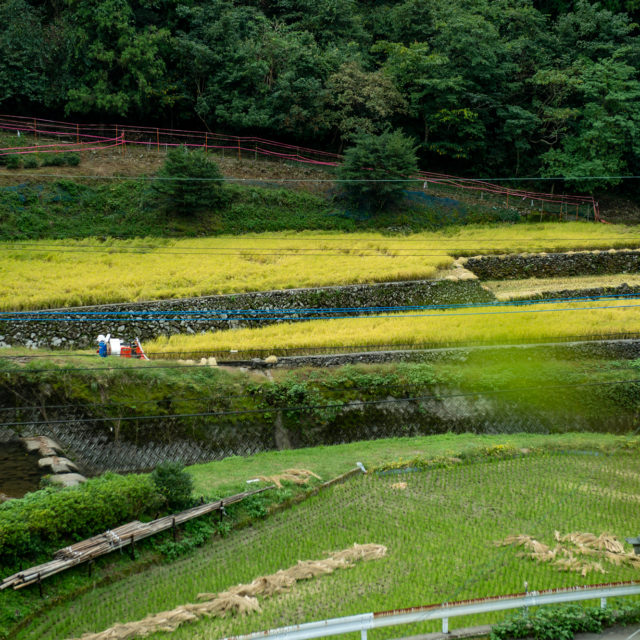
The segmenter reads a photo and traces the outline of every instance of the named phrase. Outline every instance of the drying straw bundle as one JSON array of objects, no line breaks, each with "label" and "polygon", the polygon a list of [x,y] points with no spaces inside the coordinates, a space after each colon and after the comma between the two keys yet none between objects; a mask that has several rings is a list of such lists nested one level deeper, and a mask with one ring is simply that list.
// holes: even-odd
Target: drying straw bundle
[{"label": "drying straw bundle", "polygon": [[358,561],[378,559],[386,555],[387,549],[383,545],[371,544],[354,544],[353,547],[337,552],[322,560],[300,561],[295,565],[285,570],[257,578],[249,584],[236,585],[223,592],[198,594],[199,603],[183,605],[172,610],[150,615],[141,620],[122,624],[117,624],[102,632],[84,634],[81,640],[127,640],[146,636],[157,631],[175,631],[180,625],[206,617],[224,617],[228,614],[233,615],[244,615],[261,610],[256,596],[268,597],[289,590],[298,581],[332,573],[337,569],[351,568]]}]

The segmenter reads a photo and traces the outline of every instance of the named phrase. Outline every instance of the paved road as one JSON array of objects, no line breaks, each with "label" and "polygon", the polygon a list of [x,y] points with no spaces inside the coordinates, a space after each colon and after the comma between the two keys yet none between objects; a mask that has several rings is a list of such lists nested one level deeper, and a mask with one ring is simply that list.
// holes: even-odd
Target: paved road
[{"label": "paved road", "polygon": [[[436,633],[432,633],[402,638],[401,640],[456,640],[476,638],[482,640],[487,640],[490,630],[490,626],[479,626],[481,627],[466,628],[453,630],[448,634]],[[601,634],[588,633],[575,635],[575,640],[640,640],[640,625],[626,626],[628,627],[617,626],[606,630]]]},{"label": "paved road", "polygon": [[605,631],[601,634],[594,634],[590,633],[584,634],[579,634],[575,636],[575,640],[640,640],[640,627],[637,625],[626,627],[613,627]]}]

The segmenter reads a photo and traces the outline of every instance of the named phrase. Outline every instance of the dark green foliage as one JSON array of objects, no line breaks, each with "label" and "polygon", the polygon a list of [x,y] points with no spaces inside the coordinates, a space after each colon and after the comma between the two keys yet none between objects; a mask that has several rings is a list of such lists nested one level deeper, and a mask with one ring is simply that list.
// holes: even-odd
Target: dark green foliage
[{"label": "dark green foliage", "polygon": [[164,499],[169,509],[176,510],[191,506],[192,500],[191,494],[193,487],[193,482],[192,478],[184,469],[184,465],[176,462],[164,462],[156,467],[152,473],[151,478],[158,492]]},{"label": "dark green foliage", "polygon": [[38,168],[39,164],[37,156],[34,154],[25,154],[23,157],[23,168],[28,169]]},{"label": "dark green foliage", "polygon": [[23,160],[21,154],[10,154],[5,156],[5,163],[8,169],[20,169],[23,165]]},{"label": "dark green foliage", "polygon": [[394,132],[387,131],[379,135],[363,134],[356,137],[355,144],[346,151],[344,161],[338,170],[338,178],[344,182],[340,185],[342,193],[349,204],[366,211],[381,211],[402,199],[405,191],[412,183],[407,180],[417,173],[416,151],[412,140],[398,131]]},{"label": "dark green foliage", "polygon": [[46,154],[42,154],[42,160],[41,162],[42,166],[64,166],[65,162],[64,154],[54,153],[48,153]]},{"label": "dark green foliage", "polygon": [[184,215],[188,216],[200,211],[207,210],[211,211],[222,208],[229,202],[229,194],[223,181],[223,177],[217,165],[201,150],[190,151],[185,147],[181,146],[168,151],[162,168],[157,174],[157,178],[152,184],[151,191],[155,200],[162,208],[171,213]]},{"label": "dark green foliage", "polygon": [[[324,0],[222,0],[158,3],[135,0],[75,0],[71,3],[29,3],[24,0],[8,0],[0,4],[0,103],[6,111],[48,116],[53,111],[78,119],[81,113],[104,123],[115,116],[150,125],[221,130],[302,141],[339,150],[359,131],[375,133],[396,127],[416,139],[423,168],[473,176],[611,175],[640,172],[639,110],[640,8],[639,0],[451,0],[346,1]],[[587,191],[615,186],[615,178],[573,181],[565,187]]]},{"label": "dark green foliage", "polygon": [[491,640],[509,640],[523,638],[532,638],[536,640],[573,640],[576,633],[601,633],[604,628],[617,624],[629,624],[637,622],[640,618],[640,607],[636,604],[626,604],[620,607],[582,607],[578,605],[567,605],[556,607],[545,607],[527,615],[519,613],[494,626],[491,635]]},{"label": "dark green foliage", "polygon": [[81,158],[79,154],[70,152],[72,153],[67,153],[63,154],[64,161],[67,166],[77,166],[80,164]]},{"label": "dark green foliage", "polygon": [[147,476],[137,475],[122,476],[109,473],[74,488],[65,489],[47,488],[28,494],[22,499],[8,501],[0,504],[0,564],[10,565],[21,557],[32,557],[40,553],[53,551],[70,540],[77,541],[153,512],[159,506],[154,485]]}]

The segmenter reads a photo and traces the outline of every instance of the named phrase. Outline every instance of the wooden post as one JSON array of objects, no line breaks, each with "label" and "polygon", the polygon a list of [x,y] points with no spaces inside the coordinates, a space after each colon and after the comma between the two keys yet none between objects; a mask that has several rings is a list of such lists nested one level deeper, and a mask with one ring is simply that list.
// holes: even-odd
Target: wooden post
[{"label": "wooden post", "polygon": [[175,543],[177,539],[176,524],[176,522],[175,517],[173,517],[172,522],[172,528],[173,542]]},{"label": "wooden post", "polygon": [[579,204],[576,204],[576,220],[578,220],[579,212]]},{"label": "wooden post", "polygon": [[134,534],[131,534],[130,541],[131,539],[130,548],[130,555],[132,560],[135,560],[135,541]]},{"label": "wooden post", "polygon": [[157,151],[159,152],[160,147],[159,146],[159,130],[157,127]]},{"label": "wooden post", "polygon": [[79,144],[79,124],[76,124],[76,132],[77,144]]},{"label": "wooden post", "polygon": [[509,205],[509,192],[507,189],[507,195],[506,206],[508,209]]},{"label": "wooden post", "polygon": [[254,143],[254,161],[257,161],[257,143],[258,142]]},{"label": "wooden post", "polygon": [[241,154],[240,141],[239,138],[237,141],[238,145],[238,160],[241,160]]},{"label": "wooden post", "polygon": [[208,153],[208,132],[205,132],[205,152]]},{"label": "wooden post", "polygon": [[38,581],[37,579],[39,590],[39,594],[42,599],[43,597],[43,590],[41,577],[41,573],[39,571],[38,576]]},{"label": "wooden post", "polygon": [[38,135],[37,128],[37,122],[35,118],[34,117],[33,123],[34,129],[34,133],[36,145],[37,146]]}]

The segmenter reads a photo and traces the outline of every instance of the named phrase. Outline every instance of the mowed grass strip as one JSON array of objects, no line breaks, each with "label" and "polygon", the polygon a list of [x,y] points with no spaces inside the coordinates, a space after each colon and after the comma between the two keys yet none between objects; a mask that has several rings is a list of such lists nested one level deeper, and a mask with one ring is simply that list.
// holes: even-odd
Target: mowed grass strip
[{"label": "mowed grass strip", "polygon": [[[205,620],[184,626],[171,634],[172,639],[216,638],[345,615],[522,591],[525,580],[533,590],[636,579],[639,570],[604,562],[606,574],[561,572],[554,566],[518,557],[519,548],[495,548],[494,541],[525,533],[553,547],[553,531],[608,532],[623,540],[637,510],[637,503],[627,497],[638,493],[637,464],[632,454],[601,456],[557,454],[461,465],[398,476],[359,476],[285,512],[281,512],[251,527],[218,539],[191,556],[115,583],[96,587],[69,602],[43,612],[15,638],[49,640],[79,637],[82,633],[106,629],[115,623],[141,619],[146,615],[196,601],[198,592],[217,592],[293,565],[299,560],[312,559],[353,544],[373,542],[386,545],[389,553],[384,559],[360,564],[353,568],[296,585],[289,593],[261,600],[262,612],[240,617]],[[502,619],[502,613],[451,620],[454,628]],[[398,628],[395,638],[437,630],[437,622]],[[390,637],[387,632],[371,632],[374,638]],[[590,490],[576,491],[576,486],[587,486]],[[397,487],[399,481],[406,482],[406,488]],[[150,638],[167,637],[159,632]]]},{"label": "mowed grass strip", "polygon": [[640,246],[640,238],[630,227],[579,223],[474,226],[391,237],[378,233],[278,233],[187,239],[140,238],[133,240],[98,239],[33,241],[24,243],[0,243],[0,308],[18,310],[233,293],[274,289],[432,278],[452,263],[452,256],[494,253],[598,248],[603,249]]},{"label": "mowed grass strip", "polygon": [[622,299],[577,300],[569,303],[537,303],[533,305],[513,305],[498,307],[471,307],[456,309],[415,311],[378,317],[360,317],[275,324],[262,327],[158,338],[145,344],[147,351],[156,354],[173,352],[176,358],[182,352],[194,354],[206,351],[288,349],[351,347],[433,345],[472,342],[500,343],[563,339],[569,337],[592,336],[640,332],[640,300]]}]

